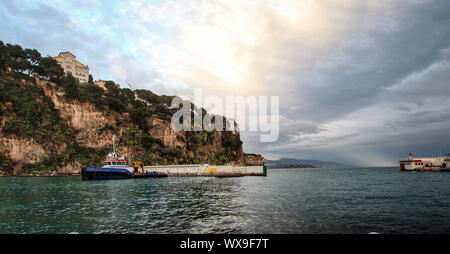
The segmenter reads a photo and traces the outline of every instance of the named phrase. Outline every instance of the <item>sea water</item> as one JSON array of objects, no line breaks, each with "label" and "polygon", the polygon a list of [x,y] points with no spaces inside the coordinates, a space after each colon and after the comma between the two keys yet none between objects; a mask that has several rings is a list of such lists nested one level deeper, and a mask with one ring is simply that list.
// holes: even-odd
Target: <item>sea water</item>
[{"label": "sea water", "polygon": [[267,177],[249,177],[226,178],[204,177],[176,177],[145,179],[82,181],[80,177],[0,177],[0,233],[210,233],[357,233],[361,234],[378,233],[450,233],[450,173],[434,172],[400,172],[398,167],[386,168],[353,168],[331,169],[322,168],[300,169],[269,169]]}]

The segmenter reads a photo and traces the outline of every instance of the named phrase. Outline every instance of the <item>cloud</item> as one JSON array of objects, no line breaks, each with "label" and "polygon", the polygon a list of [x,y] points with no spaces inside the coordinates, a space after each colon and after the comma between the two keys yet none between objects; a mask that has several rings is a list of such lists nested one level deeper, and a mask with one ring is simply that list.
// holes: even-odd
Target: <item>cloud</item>
[{"label": "cloud", "polygon": [[0,18],[4,26],[0,33],[1,40],[37,49],[44,53],[54,55],[61,51],[71,51],[90,66],[95,78],[112,79],[124,85],[126,80],[138,88],[146,88],[158,93],[193,97],[193,88],[202,87],[205,95],[271,95],[280,97],[280,137],[277,143],[259,144],[259,133],[242,132],[245,151],[262,153],[269,158],[290,157],[334,160],[370,165],[376,157],[377,163],[393,163],[406,151],[414,150],[426,154],[433,145],[450,150],[448,140],[437,138],[437,134],[448,134],[449,91],[450,21],[446,14],[450,5],[441,1],[426,0],[392,1],[385,0],[363,1],[350,0],[328,1],[255,1],[219,0],[215,1],[191,0],[165,1],[56,1],[0,2]]}]

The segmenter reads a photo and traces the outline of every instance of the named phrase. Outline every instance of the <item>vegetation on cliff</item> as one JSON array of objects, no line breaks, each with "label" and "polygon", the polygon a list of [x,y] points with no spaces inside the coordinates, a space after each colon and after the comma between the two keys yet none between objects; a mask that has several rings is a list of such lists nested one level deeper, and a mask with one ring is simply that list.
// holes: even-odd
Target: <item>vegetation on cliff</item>
[{"label": "vegetation on cliff", "polygon": [[[147,90],[135,90],[121,88],[112,81],[106,82],[104,89],[94,84],[91,76],[88,83],[81,83],[71,75],[66,75],[54,59],[48,56],[43,58],[37,50],[24,49],[20,46],[7,44],[0,42],[0,139],[31,140],[41,146],[45,152],[37,161],[17,161],[11,158],[12,150],[0,145],[0,170],[9,174],[18,174],[58,172],[63,167],[99,166],[104,157],[112,148],[110,142],[102,146],[93,147],[85,146],[80,138],[80,130],[63,117],[55,105],[55,98],[69,104],[92,105],[106,117],[111,117],[111,121],[96,129],[94,134],[106,139],[114,134],[120,137],[119,149],[128,152],[129,159],[142,161],[147,165],[163,164],[196,163],[226,164],[242,160],[242,143],[238,133],[227,132],[177,132],[174,141],[170,145],[152,134],[158,131],[156,126],[151,123],[151,119],[157,119],[166,125],[170,122],[171,117],[178,109],[169,108],[174,96],[157,95]],[[53,99],[45,91],[54,91],[59,95]],[[91,139],[92,143],[97,142],[92,135],[84,138]]]}]

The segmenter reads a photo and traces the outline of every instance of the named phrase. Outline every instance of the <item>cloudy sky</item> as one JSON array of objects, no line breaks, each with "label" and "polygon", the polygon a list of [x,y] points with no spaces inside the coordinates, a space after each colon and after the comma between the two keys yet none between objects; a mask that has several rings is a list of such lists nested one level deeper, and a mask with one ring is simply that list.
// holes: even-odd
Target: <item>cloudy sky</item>
[{"label": "cloudy sky", "polygon": [[328,160],[369,166],[392,165],[410,152],[418,155],[429,156],[450,152],[450,2],[442,0],[375,0],[371,1],[357,0],[302,1],[298,0],[227,0],[121,1],[63,0],[30,1],[0,0],[0,40],[30,48],[35,48],[45,55],[55,56],[61,51],[71,51],[82,62],[88,64],[95,79],[110,79],[124,85],[126,79],[136,87],[149,89],[157,93],[191,97],[195,88],[203,88],[204,95],[271,95],[280,97],[280,137],[276,143],[259,143],[259,133],[242,132],[245,152],[262,153],[266,158],[273,159],[284,157]]}]

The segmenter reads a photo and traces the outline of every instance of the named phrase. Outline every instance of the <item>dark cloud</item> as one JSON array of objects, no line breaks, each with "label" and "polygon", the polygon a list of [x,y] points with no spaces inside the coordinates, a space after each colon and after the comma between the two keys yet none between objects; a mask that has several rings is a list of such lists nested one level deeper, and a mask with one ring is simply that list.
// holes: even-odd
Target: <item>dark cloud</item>
[{"label": "dark cloud", "polygon": [[[337,119],[349,113],[376,102],[384,88],[392,86],[408,75],[422,69],[438,60],[440,50],[450,47],[450,22],[437,22],[431,18],[431,13],[440,2],[408,6],[407,2],[398,3],[402,8],[395,13],[396,28],[391,31],[366,31],[365,27],[371,20],[364,16],[365,12],[350,14],[356,16],[355,21],[359,20],[359,24],[343,38],[339,44],[333,45],[333,50],[327,55],[318,55],[325,62],[329,62],[330,68],[323,70],[311,69],[310,73],[302,73],[306,78],[296,75],[294,71],[288,75],[293,78],[288,89],[292,91],[285,95],[289,101],[302,100],[303,107],[289,112],[289,117],[308,119],[318,121]],[[322,77],[319,85],[312,83],[308,79],[309,74]],[[292,65],[301,61],[302,55],[297,55],[292,51]],[[379,17],[379,23],[383,24],[383,17]],[[338,56],[343,56],[342,59],[337,60]],[[365,44],[364,38],[370,42]],[[357,46],[358,42],[365,46]]]},{"label": "dark cloud", "polygon": [[439,5],[436,6],[434,11],[433,14],[433,18],[436,20],[440,21],[444,21],[450,19],[450,4],[446,3],[448,4],[444,4],[443,6]]}]

